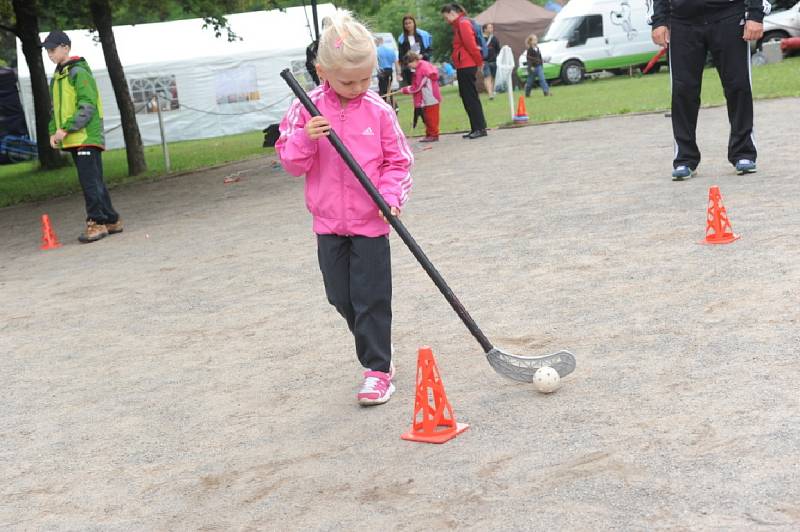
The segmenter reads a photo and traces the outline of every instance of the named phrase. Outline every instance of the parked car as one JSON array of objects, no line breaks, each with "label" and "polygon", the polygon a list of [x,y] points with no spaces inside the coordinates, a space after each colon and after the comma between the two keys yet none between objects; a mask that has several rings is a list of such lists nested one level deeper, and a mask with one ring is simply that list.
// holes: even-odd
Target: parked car
[{"label": "parked car", "polygon": [[[646,0],[570,0],[556,16],[539,45],[544,61],[544,74],[547,79],[560,79],[563,83],[572,84],[581,82],[587,72],[602,71],[620,72],[632,67],[643,67],[661,49],[651,41],[651,29],[647,22],[648,14]],[[527,76],[526,55],[523,51],[519,59],[518,77],[524,80]],[[650,71],[657,71],[666,61],[665,57]]]},{"label": "parked car", "polygon": [[800,1],[791,5],[794,0],[790,2],[776,0],[772,6],[772,12],[763,18],[764,32],[764,36],[758,44],[759,49],[764,42],[777,41],[790,37],[800,37]]}]

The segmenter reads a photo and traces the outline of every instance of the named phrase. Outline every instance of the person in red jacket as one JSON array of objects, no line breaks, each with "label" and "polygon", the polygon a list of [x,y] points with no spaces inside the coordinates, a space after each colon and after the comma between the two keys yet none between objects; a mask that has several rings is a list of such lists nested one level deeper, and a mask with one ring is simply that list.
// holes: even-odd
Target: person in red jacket
[{"label": "person in red jacket", "polygon": [[478,68],[482,67],[483,61],[481,51],[478,45],[472,23],[466,16],[466,12],[458,3],[448,3],[441,8],[441,12],[445,20],[453,27],[453,44],[452,59],[457,71],[457,77],[459,93],[470,121],[471,131],[462,137],[472,139],[487,136],[486,123],[478,92],[476,75]]}]

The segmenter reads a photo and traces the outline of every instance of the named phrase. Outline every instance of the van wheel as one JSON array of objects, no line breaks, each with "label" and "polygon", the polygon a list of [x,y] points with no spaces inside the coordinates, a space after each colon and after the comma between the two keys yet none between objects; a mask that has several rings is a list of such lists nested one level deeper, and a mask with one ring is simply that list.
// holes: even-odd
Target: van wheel
[{"label": "van wheel", "polygon": [[585,71],[583,64],[577,60],[573,59],[565,62],[562,67],[560,77],[563,83],[568,84],[575,84],[579,83],[584,79]]}]

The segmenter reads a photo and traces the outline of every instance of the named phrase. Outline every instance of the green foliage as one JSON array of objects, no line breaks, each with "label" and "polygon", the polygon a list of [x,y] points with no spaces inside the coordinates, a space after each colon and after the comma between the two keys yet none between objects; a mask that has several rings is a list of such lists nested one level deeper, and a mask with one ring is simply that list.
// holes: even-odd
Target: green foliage
[{"label": "green foliage", "polygon": [[[419,0],[394,0],[394,1],[382,3],[378,9],[373,12],[363,12],[356,9],[352,6],[353,2],[344,2],[342,6],[354,10],[359,17],[364,20],[376,31],[392,33],[397,38],[402,32],[402,19],[404,15],[410,14],[416,17],[418,27],[431,33],[433,40],[433,61],[449,61],[452,48],[452,29],[445,21],[440,12],[442,6],[447,3],[443,1]],[[470,0],[459,2],[467,11],[470,17],[475,16],[492,4],[495,0]]]},{"label": "green foliage", "polygon": [[0,31],[0,64],[7,65],[12,64],[16,59],[16,42],[14,34],[6,31]]},{"label": "green foliage", "polygon": [[[238,39],[234,29],[230,27],[224,15],[237,12],[264,8],[266,1],[246,0],[114,0],[111,4],[113,12],[112,17],[114,25],[137,24],[191,18],[204,18],[207,26],[218,37],[225,35],[230,41]],[[40,23],[42,31],[48,31],[54,29],[86,28],[93,29],[94,25],[89,2],[64,2],[60,0],[39,0],[40,8]]]},{"label": "green foliage", "polygon": [[14,31],[15,29],[16,21],[10,0],[0,0],[0,66],[5,66],[14,63],[16,56],[16,44]]},{"label": "green foliage", "polygon": [[7,27],[13,27],[15,23],[15,18],[14,14],[13,7],[10,0],[0,0],[0,25]]}]

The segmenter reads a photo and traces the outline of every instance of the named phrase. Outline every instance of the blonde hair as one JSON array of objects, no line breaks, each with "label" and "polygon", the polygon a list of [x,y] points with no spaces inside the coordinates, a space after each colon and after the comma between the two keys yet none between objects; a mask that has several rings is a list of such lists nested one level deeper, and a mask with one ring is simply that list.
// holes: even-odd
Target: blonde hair
[{"label": "blonde hair", "polygon": [[412,62],[421,60],[422,58],[423,57],[419,54],[413,51],[408,51],[404,57],[404,60],[407,65],[408,64]]},{"label": "blonde hair", "polygon": [[534,34],[532,34],[527,37],[526,42],[527,45],[530,46],[535,43],[538,44],[538,37]]},{"label": "blonde hair", "polygon": [[340,11],[332,19],[330,24],[323,32],[320,38],[317,56],[317,63],[325,69],[332,70],[341,68],[364,65],[368,62],[377,63],[376,49],[372,34],[364,25],[352,18],[348,11]]}]

